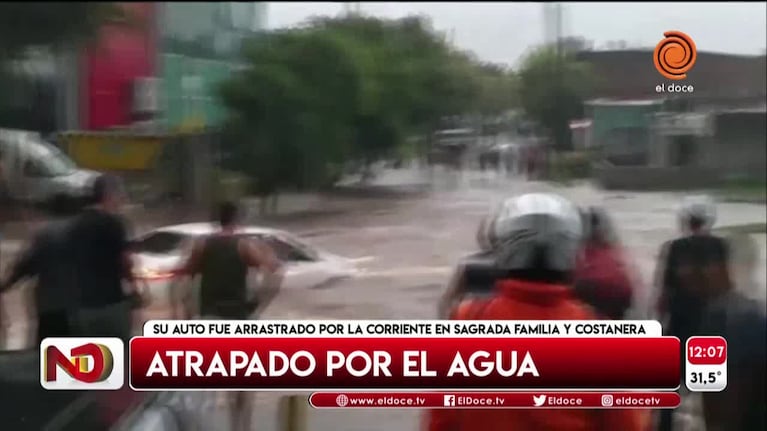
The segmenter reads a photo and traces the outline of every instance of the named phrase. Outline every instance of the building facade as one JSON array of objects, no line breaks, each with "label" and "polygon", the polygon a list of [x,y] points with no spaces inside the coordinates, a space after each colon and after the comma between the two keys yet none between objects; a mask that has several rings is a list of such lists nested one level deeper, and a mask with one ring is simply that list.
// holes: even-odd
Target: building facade
[{"label": "building facade", "polygon": [[[675,95],[661,95],[670,100],[677,99],[679,110],[751,109],[764,107],[767,96],[767,64],[765,55],[735,55],[698,51],[695,65],[688,73],[685,82],[694,86],[693,94]],[[657,84],[670,83],[655,68],[652,58],[652,50],[629,49],[625,50],[594,51],[586,50],[575,53],[575,58],[590,65],[597,79],[594,97],[616,99],[654,99],[660,96],[654,91]]]},{"label": "building facade", "polygon": [[139,25],[131,27],[105,27],[100,31],[96,40],[86,48],[61,50],[55,53],[48,51],[31,51],[26,59],[16,62],[0,72],[1,78],[0,88],[5,95],[0,102],[0,126],[39,131],[45,133],[67,130],[105,130],[150,125],[153,130],[174,131],[214,127],[223,121],[225,113],[217,97],[217,86],[237,68],[242,40],[266,28],[267,3],[201,3],[191,2],[171,3],[125,2],[120,4],[135,16]]},{"label": "building facade", "polygon": [[0,108],[0,127],[37,131],[46,134],[59,131],[83,129],[88,130],[102,130],[118,127],[127,127],[147,116],[147,112],[138,109],[137,87],[145,80],[155,75],[156,42],[154,21],[155,3],[119,3],[135,18],[137,25],[129,28],[108,26],[100,29],[95,40],[84,47],[59,47],[55,52],[50,49],[29,50],[25,58],[12,64],[3,72],[8,78],[0,79],[4,94]]},{"label": "building facade", "polygon": [[120,4],[138,19],[138,25],[131,28],[122,28],[108,27],[102,29],[97,43],[85,50],[80,65],[81,87],[79,109],[80,115],[79,128],[87,130],[103,130],[118,127],[127,127],[150,118],[158,112],[152,107],[146,106],[146,101],[141,99],[144,86],[156,75],[157,41],[155,22],[157,3],[136,2]]},{"label": "building facade", "polygon": [[220,125],[226,115],[217,97],[218,85],[238,67],[242,40],[264,30],[266,26],[267,6],[266,2],[246,3],[225,2],[217,3],[173,2],[162,3],[158,21],[159,35],[161,48],[158,58],[159,70],[162,86],[160,101],[162,109],[162,125],[168,131],[199,130]]},{"label": "building facade", "polygon": [[653,115],[661,110],[664,104],[663,100],[653,100],[627,100],[623,101],[599,100],[590,101],[585,104],[585,117],[591,120],[590,142],[586,146],[600,148],[604,157],[614,165],[645,165],[650,157],[651,139],[651,130]]},{"label": "building facade", "polygon": [[60,79],[57,73],[55,58],[50,51],[46,50],[29,51],[27,58],[3,65],[0,69],[0,128],[30,130],[47,134],[57,129],[57,85]]},{"label": "building facade", "polygon": [[763,109],[723,111],[707,113],[658,113],[653,120],[653,141],[650,166],[676,168],[695,167],[709,169],[721,178],[749,178],[764,181],[765,177],[767,156],[765,152],[767,140],[767,112]]}]

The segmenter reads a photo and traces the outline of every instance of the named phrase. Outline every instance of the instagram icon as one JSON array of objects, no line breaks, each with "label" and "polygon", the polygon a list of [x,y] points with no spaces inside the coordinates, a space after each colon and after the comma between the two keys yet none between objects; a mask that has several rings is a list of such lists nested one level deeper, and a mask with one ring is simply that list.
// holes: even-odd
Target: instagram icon
[{"label": "instagram icon", "polygon": [[607,394],[601,396],[601,403],[603,407],[612,407],[613,405],[613,395]]}]

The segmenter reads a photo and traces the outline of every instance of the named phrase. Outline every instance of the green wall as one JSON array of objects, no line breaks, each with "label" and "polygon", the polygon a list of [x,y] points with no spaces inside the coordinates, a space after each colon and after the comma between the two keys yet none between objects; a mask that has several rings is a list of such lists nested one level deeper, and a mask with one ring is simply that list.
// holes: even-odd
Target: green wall
[{"label": "green wall", "polygon": [[631,101],[624,105],[617,105],[613,104],[605,105],[593,105],[590,107],[593,124],[593,128],[594,138],[598,141],[609,132],[614,129],[638,128],[647,129],[651,126],[651,114],[661,111],[662,104],[647,105],[645,104],[631,104]]},{"label": "green wall", "polygon": [[222,2],[214,3],[172,2],[164,3],[159,23],[161,35],[160,42],[159,68],[163,83],[161,102],[163,106],[165,124],[171,130],[217,126],[225,119],[225,112],[217,97],[218,84],[229,76],[237,68],[241,40],[255,33],[265,26],[266,7],[264,3],[244,3]]},{"label": "green wall", "polygon": [[207,127],[219,125],[224,120],[225,112],[217,97],[217,86],[230,75],[234,66],[230,62],[196,58],[175,54],[162,54],[164,90],[164,109],[166,124],[173,130],[189,127]]},{"label": "green wall", "polygon": [[592,120],[592,130],[591,145],[602,148],[602,155],[610,162],[617,165],[645,165],[649,159],[652,137],[651,128],[653,119],[652,115],[662,109],[663,103],[649,103],[637,101],[598,103],[587,104],[586,113]]}]

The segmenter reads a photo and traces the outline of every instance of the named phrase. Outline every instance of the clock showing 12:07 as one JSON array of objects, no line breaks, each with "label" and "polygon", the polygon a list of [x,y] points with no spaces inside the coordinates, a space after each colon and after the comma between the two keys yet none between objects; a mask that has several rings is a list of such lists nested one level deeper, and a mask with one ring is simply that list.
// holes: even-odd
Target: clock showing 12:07
[{"label": "clock showing 12:07", "polygon": [[693,392],[721,392],[727,387],[727,342],[723,337],[709,336],[695,336],[687,339],[685,352],[686,362],[685,379],[687,388]]}]

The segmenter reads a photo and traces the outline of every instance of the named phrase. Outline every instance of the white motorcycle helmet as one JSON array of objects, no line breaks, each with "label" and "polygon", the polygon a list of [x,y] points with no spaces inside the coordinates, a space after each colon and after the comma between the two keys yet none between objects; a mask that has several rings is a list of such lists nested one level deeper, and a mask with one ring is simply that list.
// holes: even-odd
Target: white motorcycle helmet
[{"label": "white motorcycle helmet", "polygon": [[717,214],[714,201],[709,195],[692,195],[684,198],[679,208],[678,214],[680,222],[684,228],[689,227],[690,219],[696,219],[702,222],[702,227],[706,229],[712,228],[716,221]]},{"label": "white motorcycle helmet", "polygon": [[498,269],[513,273],[547,273],[569,278],[574,270],[581,243],[583,232],[582,220],[578,208],[566,199],[553,194],[533,193],[509,199],[504,202],[493,222],[490,236]]}]

